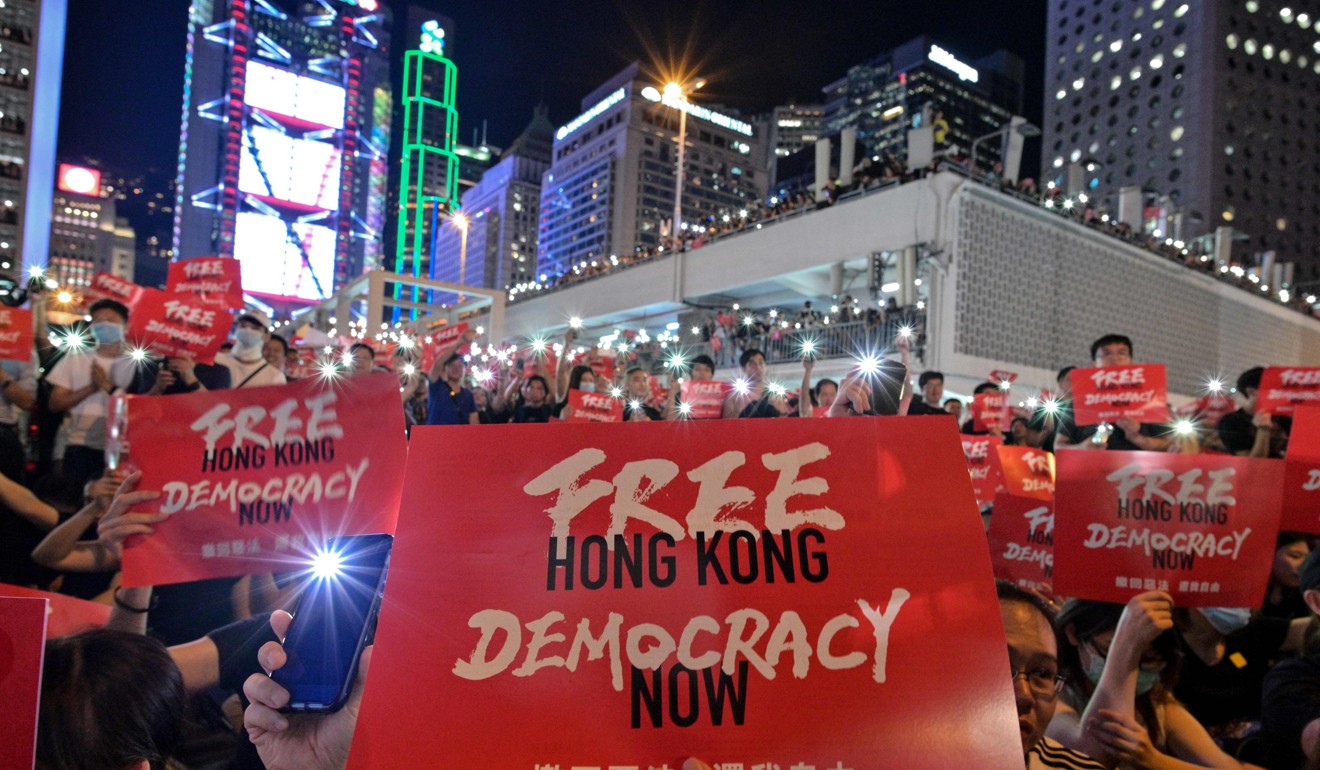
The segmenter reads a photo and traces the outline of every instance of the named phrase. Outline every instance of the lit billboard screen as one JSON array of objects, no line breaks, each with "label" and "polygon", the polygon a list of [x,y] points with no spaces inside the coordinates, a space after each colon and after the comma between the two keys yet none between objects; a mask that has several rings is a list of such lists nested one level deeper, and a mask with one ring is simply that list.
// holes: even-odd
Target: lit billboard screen
[{"label": "lit billboard screen", "polygon": [[[319,225],[293,224],[293,235],[301,245],[291,242],[287,223],[279,218],[254,212],[237,213],[234,242],[234,254],[241,264],[243,289],[250,293],[312,301],[319,301],[333,292],[336,234],[333,229]],[[307,255],[311,270],[303,261],[303,250]]]},{"label": "lit billboard screen", "polygon": [[266,127],[255,127],[245,136],[240,164],[239,188],[242,192],[269,197],[307,207],[331,210],[338,209],[341,155],[339,148],[325,142],[295,138]]},{"label": "lit billboard screen", "polygon": [[344,128],[346,93],[344,88],[335,84],[300,75],[253,60],[247,66],[245,85],[245,99],[248,105],[269,113],[320,126],[339,129]]}]

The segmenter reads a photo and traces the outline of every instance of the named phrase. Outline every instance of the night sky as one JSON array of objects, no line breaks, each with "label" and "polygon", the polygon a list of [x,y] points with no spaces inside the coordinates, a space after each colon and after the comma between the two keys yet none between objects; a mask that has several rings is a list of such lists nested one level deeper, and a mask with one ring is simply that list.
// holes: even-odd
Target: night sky
[{"label": "night sky", "polygon": [[[755,114],[778,104],[819,100],[820,87],[844,74],[848,67],[926,32],[962,58],[971,60],[1003,47],[1023,57],[1027,66],[1026,117],[1040,120],[1046,0],[987,2],[913,0],[909,2],[773,0],[718,0],[503,2],[488,0],[455,0],[434,5],[456,22],[448,53],[457,62],[461,134],[465,142],[487,119],[490,142],[503,147],[524,128],[543,92],[553,123],[562,125],[579,112],[580,99],[634,59],[654,73],[674,63],[710,80],[699,101],[724,104]],[[59,143],[60,160],[96,159],[115,172],[134,176],[151,168],[173,170],[178,149],[187,0],[136,0],[132,3],[70,0]]]}]

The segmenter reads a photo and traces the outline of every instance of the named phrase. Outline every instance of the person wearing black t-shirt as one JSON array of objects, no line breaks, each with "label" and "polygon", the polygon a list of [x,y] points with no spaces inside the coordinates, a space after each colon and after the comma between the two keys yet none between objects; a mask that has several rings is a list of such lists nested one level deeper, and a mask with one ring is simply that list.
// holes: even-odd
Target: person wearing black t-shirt
[{"label": "person wearing black t-shirt", "polygon": [[[1266,677],[1262,693],[1261,726],[1262,737],[1271,754],[1268,766],[1272,768],[1297,768],[1302,766],[1308,756],[1314,756],[1320,749],[1320,650],[1312,639],[1304,656],[1280,662]],[[1320,616],[1320,550],[1310,552],[1300,571],[1300,588],[1307,604],[1314,616]]]},{"label": "person wearing black t-shirt", "polygon": [[548,402],[548,384],[545,378],[540,375],[533,375],[525,379],[520,389],[522,401],[514,410],[510,421],[514,423],[548,423],[552,415],[553,405]]},{"label": "person wearing black t-shirt", "polygon": [[652,397],[649,374],[642,368],[634,366],[626,371],[624,382],[626,399],[624,403],[623,418],[624,422],[637,421],[658,421],[663,419],[663,415],[659,409],[647,403]]},{"label": "person wearing black t-shirt", "polygon": [[942,372],[930,370],[922,373],[918,379],[918,384],[921,395],[920,399],[915,398],[910,402],[907,415],[911,416],[924,415],[945,415],[950,414],[941,407],[944,389],[944,376]]},{"label": "person wearing black t-shirt", "polygon": [[[1067,414],[1060,413],[1055,438],[1055,449],[1105,449],[1119,451],[1165,451],[1171,443],[1170,431],[1165,425],[1143,424],[1129,417],[1122,418],[1114,424],[1106,440],[1094,441],[1100,426],[1077,426],[1070,410]],[[1124,335],[1110,334],[1097,339],[1091,346],[1091,357],[1095,367],[1125,366],[1132,364],[1133,348],[1131,339]]]},{"label": "person wearing black t-shirt", "polygon": [[1225,448],[1234,455],[1261,458],[1283,458],[1291,421],[1285,417],[1273,417],[1267,413],[1257,412],[1256,404],[1264,367],[1255,367],[1242,373],[1237,380],[1236,390],[1242,405],[1238,410],[1222,417],[1217,427],[1217,432]]}]

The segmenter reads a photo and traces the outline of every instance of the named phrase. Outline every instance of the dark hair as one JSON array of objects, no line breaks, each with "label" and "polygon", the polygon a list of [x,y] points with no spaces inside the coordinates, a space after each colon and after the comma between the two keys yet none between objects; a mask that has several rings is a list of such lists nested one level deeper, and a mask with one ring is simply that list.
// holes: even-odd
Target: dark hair
[{"label": "dark hair", "polygon": [[271,334],[269,338],[270,340],[277,341],[280,345],[285,355],[290,351],[290,347],[287,341],[281,336],[277,334]]},{"label": "dark hair", "polygon": [[373,347],[363,342],[355,342],[349,348],[350,355],[360,349],[366,350],[371,356],[374,362],[375,355],[375,351]]},{"label": "dark hair", "polygon": [[944,400],[941,405],[947,407],[948,404],[952,402],[958,404],[961,409],[964,405],[963,402],[959,399],[955,397],[951,397]]},{"label": "dark hair", "polygon": [[1056,376],[1056,382],[1063,380],[1077,367],[1069,365],[1064,367],[1059,370]]},{"label": "dark hair", "polygon": [[108,309],[118,314],[126,323],[129,318],[129,310],[127,306],[120,302],[109,298],[103,298],[94,302],[89,306],[87,311],[89,316],[93,315],[98,311],[104,309]]},{"label": "dark hair", "polygon": [[832,385],[837,393],[838,387],[838,383],[832,379],[824,378],[818,381],[817,381],[811,391],[813,396],[819,396],[821,389],[824,385]]},{"label": "dark hair", "polygon": [[754,348],[748,348],[741,353],[739,360],[740,367],[745,367],[752,358],[754,356],[760,356],[764,362],[765,356],[761,350]]},{"label": "dark hair", "polygon": [[924,388],[928,382],[937,379],[942,383],[944,382],[945,378],[942,372],[930,370],[932,371],[925,371],[919,376],[918,383],[919,388]]},{"label": "dark hair", "polygon": [[1245,371],[1238,377],[1236,384],[1237,391],[1245,396],[1245,390],[1248,388],[1259,390],[1260,385],[1264,371],[1264,367],[1257,366]]},{"label": "dark hair", "polygon": [[703,354],[699,354],[692,359],[692,365],[704,365],[710,368],[713,373],[717,368],[714,360],[709,355]]},{"label": "dark hair", "polygon": [[995,392],[1001,390],[1000,386],[995,383],[986,381],[975,387],[973,395],[989,392]]},{"label": "dark hair", "polygon": [[1041,597],[1005,580],[996,580],[996,591],[998,600],[1001,604],[1013,602],[1025,604],[1038,612],[1047,622],[1054,634],[1058,643],[1058,630],[1055,624],[1055,614],[1046,601]]},{"label": "dark hair", "polygon": [[643,367],[634,365],[634,366],[628,368],[625,372],[625,379],[631,376],[635,372],[641,372],[645,374],[648,374]]},{"label": "dark hair", "polygon": [[152,770],[163,770],[178,740],[186,702],[182,676],[163,644],[154,638],[99,628],[46,642],[37,741],[37,766],[47,770],[118,770],[145,759]]},{"label": "dark hair", "polygon": [[1025,427],[1029,428],[1029,424],[1028,420],[1023,417],[1019,416],[1014,416],[1010,422],[1010,428],[1020,422]]},{"label": "dark hair", "polygon": [[[592,374],[594,379],[594,372],[589,366],[581,365],[576,365],[571,370],[568,380],[568,385],[569,389],[579,389],[583,376],[587,374]],[[565,402],[567,399],[567,395],[565,395]]]},{"label": "dark hair", "polygon": [[84,498],[84,490],[75,479],[61,473],[50,473],[41,477],[32,484],[32,493],[39,499],[55,507],[62,507],[75,511],[83,506]]},{"label": "dark hair", "polygon": [[545,377],[538,375],[533,375],[525,379],[524,386],[539,381],[548,397],[550,390],[548,382]]},{"label": "dark hair", "polygon": [[[1079,650],[1066,638],[1069,625],[1079,642],[1086,643],[1103,633],[1116,629],[1124,610],[1125,605],[1088,600],[1071,599],[1063,607],[1056,618],[1056,632],[1059,638],[1059,660],[1061,673],[1067,677],[1069,689],[1081,702],[1071,704],[1081,713],[1095,689],[1080,661]],[[1154,640],[1150,647],[1166,661],[1166,666],[1161,673],[1159,686],[1146,695],[1136,697],[1135,707],[1150,735],[1152,742],[1162,742],[1164,735],[1155,711],[1155,701],[1170,697],[1177,682],[1180,670],[1181,654],[1176,629],[1169,629]]]},{"label": "dark hair", "polygon": [[1313,536],[1306,533],[1291,531],[1280,531],[1276,543],[1276,550],[1293,544],[1299,542],[1305,542],[1309,545]]},{"label": "dark hair", "polygon": [[1128,336],[1119,334],[1106,334],[1092,343],[1090,348],[1091,354],[1090,359],[1094,360],[1100,348],[1114,344],[1122,344],[1127,346],[1130,355],[1134,354],[1134,349],[1132,341]]}]

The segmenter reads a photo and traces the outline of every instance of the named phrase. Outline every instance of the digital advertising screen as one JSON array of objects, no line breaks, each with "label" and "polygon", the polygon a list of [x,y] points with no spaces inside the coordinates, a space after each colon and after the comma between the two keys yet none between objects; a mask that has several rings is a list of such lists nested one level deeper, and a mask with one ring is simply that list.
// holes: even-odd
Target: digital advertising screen
[{"label": "digital advertising screen", "polygon": [[330,210],[338,210],[342,152],[332,144],[315,140],[295,138],[276,130],[258,126],[245,135],[240,163],[239,188],[242,192],[272,198],[306,207]]},{"label": "digital advertising screen", "polygon": [[[319,225],[294,223],[291,236],[288,223],[279,218],[255,212],[237,213],[233,255],[241,262],[243,288],[248,293],[317,302],[333,292],[336,234],[332,228]],[[310,268],[304,263],[303,250],[307,255]]]},{"label": "digital advertising screen", "polygon": [[303,123],[337,129],[344,128],[346,96],[345,89],[339,85],[296,74],[296,73],[253,60],[247,66],[245,85],[245,100],[248,105],[273,115],[286,117]]}]

